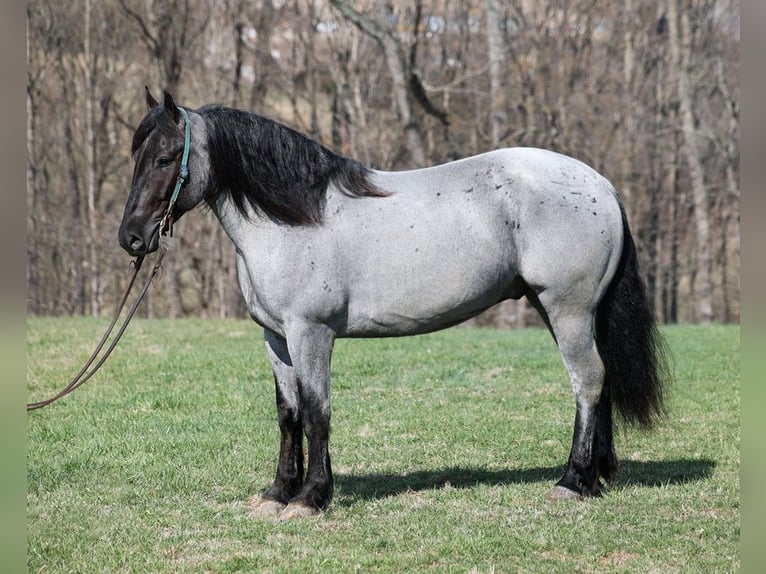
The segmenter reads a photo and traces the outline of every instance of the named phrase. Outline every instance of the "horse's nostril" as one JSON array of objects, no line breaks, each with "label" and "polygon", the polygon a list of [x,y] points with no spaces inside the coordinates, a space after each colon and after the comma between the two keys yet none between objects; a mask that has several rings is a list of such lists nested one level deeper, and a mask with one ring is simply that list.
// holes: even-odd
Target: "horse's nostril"
[{"label": "horse's nostril", "polygon": [[137,236],[132,235],[129,241],[129,248],[134,252],[139,252],[144,250],[144,243],[143,239]]}]

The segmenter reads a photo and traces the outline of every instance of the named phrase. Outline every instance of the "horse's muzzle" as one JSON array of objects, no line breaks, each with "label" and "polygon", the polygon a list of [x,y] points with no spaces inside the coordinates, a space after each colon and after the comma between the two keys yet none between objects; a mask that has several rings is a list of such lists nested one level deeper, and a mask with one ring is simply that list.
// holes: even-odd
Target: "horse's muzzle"
[{"label": "horse's muzzle", "polygon": [[156,251],[159,246],[159,222],[151,226],[151,231],[147,232],[146,227],[133,227],[125,225],[121,226],[118,236],[119,242],[122,248],[132,256],[141,256]]}]

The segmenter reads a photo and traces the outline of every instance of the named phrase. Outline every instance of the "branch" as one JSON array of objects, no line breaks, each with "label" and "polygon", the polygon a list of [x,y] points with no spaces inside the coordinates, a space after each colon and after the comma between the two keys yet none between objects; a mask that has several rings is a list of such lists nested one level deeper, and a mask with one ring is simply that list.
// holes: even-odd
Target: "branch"
[{"label": "branch", "polygon": [[377,41],[382,44],[387,33],[376,21],[366,17],[362,13],[355,11],[345,0],[330,0],[330,4],[340,11],[343,16],[359,28],[364,33],[372,37]]},{"label": "branch", "polygon": [[445,127],[449,126],[449,120],[447,112],[437,107],[428,97],[419,75],[413,70],[410,74],[410,90],[414,98],[423,108],[427,113],[437,118]]},{"label": "branch", "polygon": [[450,126],[447,112],[439,108],[429,99],[417,69],[417,50],[419,42],[420,27],[422,16],[422,0],[417,0],[416,5],[415,16],[413,28],[414,32],[414,40],[410,48],[409,76],[410,90],[415,100],[419,103],[426,113],[435,117],[446,127]]},{"label": "branch", "polygon": [[125,13],[137,23],[142,33],[142,38],[149,47],[153,54],[158,55],[161,53],[160,45],[158,40],[153,35],[146,25],[144,19],[136,12],[126,4],[125,0],[117,0]]}]

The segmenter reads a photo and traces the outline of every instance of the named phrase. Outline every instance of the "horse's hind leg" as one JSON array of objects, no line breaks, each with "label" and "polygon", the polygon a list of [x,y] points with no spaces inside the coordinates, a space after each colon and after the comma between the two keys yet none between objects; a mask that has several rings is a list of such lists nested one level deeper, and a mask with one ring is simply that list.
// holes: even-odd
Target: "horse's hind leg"
[{"label": "horse's hind leg", "polygon": [[597,409],[596,441],[597,453],[597,461],[599,476],[603,478],[607,485],[612,486],[615,482],[618,469],[618,464],[613,439],[613,423],[611,398],[607,386],[604,385]]},{"label": "horse's hind leg", "polygon": [[299,492],[303,484],[304,464],[302,445],[303,433],[297,376],[284,339],[267,330],[265,334],[265,340],[274,375],[276,391],[276,401],[281,438],[278,466],[273,485],[258,499],[252,505],[252,514],[260,516],[279,514]]},{"label": "horse's hind leg", "polygon": [[[599,422],[600,412],[609,407],[608,402],[601,403],[604,377],[604,367],[597,350],[594,337],[592,312],[584,310],[551,309],[548,305],[548,317],[571,381],[576,401],[576,413],[572,446],[565,473],[552,492],[549,499],[576,498],[600,494],[599,467],[602,448],[606,447],[605,441],[611,442],[611,419]],[[604,453],[604,462],[608,462],[608,454]]]},{"label": "horse's hind leg", "polygon": [[[613,439],[613,424],[611,399],[607,385],[603,385],[596,412],[595,444],[594,446],[598,475],[604,479],[607,484],[613,484],[618,470],[617,459]],[[528,300],[538,312],[551,333],[554,339],[558,343],[556,334],[551,324],[547,312],[543,306],[536,292],[530,289],[525,294]]]}]

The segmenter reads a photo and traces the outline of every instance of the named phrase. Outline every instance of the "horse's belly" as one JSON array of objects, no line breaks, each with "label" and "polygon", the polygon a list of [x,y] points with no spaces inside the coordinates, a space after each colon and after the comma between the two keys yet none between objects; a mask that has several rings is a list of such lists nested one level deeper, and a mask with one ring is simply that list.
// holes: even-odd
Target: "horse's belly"
[{"label": "horse's belly", "polygon": [[517,277],[509,258],[501,255],[499,248],[495,253],[471,254],[445,251],[438,257],[390,258],[387,265],[357,276],[356,280],[350,282],[348,292],[347,315],[343,331],[338,335],[355,337],[408,335],[433,331],[451,326],[476,315],[499,301],[512,297],[519,298],[523,293],[523,282]]},{"label": "horse's belly", "polygon": [[455,301],[451,304],[440,306],[432,303],[430,307],[423,306],[419,307],[391,305],[371,311],[356,309],[350,312],[345,326],[337,332],[339,337],[380,337],[405,336],[426,333],[450,327],[475,316],[503,298],[482,297],[466,301]]}]

